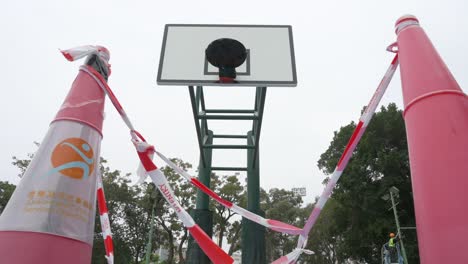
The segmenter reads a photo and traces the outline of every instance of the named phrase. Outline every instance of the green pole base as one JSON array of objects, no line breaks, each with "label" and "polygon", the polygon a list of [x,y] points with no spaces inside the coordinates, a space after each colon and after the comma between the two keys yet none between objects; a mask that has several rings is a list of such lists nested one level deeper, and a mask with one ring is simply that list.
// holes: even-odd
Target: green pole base
[{"label": "green pole base", "polygon": [[[265,227],[258,224],[247,219],[243,218],[242,221],[242,263],[266,264]],[[266,215],[263,211],[259,210],[260,211],[254,212],[262,216]]]},{"label": "green pole base", "polygon": [[[207,209],[192,209],[190,214],[195,221],[205,232],[209,237],[212,237],[213,229],[213,212]],[[190,264],[211,264],[210,260],[204,253],[190,234],[188,244],[186,259],[185,263]]]}]

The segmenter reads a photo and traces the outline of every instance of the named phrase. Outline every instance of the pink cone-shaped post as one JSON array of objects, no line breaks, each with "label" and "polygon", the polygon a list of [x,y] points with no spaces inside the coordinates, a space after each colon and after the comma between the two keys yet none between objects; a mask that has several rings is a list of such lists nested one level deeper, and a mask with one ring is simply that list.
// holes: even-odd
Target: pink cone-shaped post
[{"label": "pink cone-shaped post", "polygon": [[[74,82],[68,95],[50,126],[49,130],[0,218],[0,263],[11,263],[24,264],[37,263],[60,264],[64,263],[73,264],[89,264],[91,260],[94,227],[96,196],[96,175],[99,170],[99,163],[100,145],[102,137],[103,111],[105,98],[104,93],[93,78],[84,71],[80,71]],[[102,65],[96,55],[91,55],[88,65]]]},{"label": "pink cone-shaped post", "polygon": [[416,18],[412,16],[405,16],[396,21],[396,32],[398,36],[398,45],[405,112],[404,112],[407,133],[419,247],[421,262],[427,264],[446,263],[457,264],[468,263],[467,247],[468,229],[468,99],[461,89],[424,32]]}]

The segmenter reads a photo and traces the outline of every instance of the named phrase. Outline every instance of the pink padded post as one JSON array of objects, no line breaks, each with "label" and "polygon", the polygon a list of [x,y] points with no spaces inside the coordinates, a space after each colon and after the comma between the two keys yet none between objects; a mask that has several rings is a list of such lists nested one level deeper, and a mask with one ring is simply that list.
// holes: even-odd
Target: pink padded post
[{"label": "pink padded post", "polygon": [[[59,264],[87,264],[91,262],[93,234],[95,211],[96,175],[98,168],[100,144],[102,137],[103,114],[105,95],[94,79],[81,70],[74,82],[70,91],[50,127],[49,131],[2,214],[0,218],[0,263],[25,264],[36,263]],[[88,144],[79,146],[73,145],[67,141],[67,148],[59,155],[76,158],[75,153],[80,152],[83,157],[91,160],[92,164],[83,162],[78,159],[65,164],[54,165],[52,161],[54,147],[71,138],[80,140]],[[84,173],[81,179],[73,179],[61,174],[63,170],[57,170],[61,166],[72,164],[70,168],[75,169],[74,163],[85,164],[90,169],[89,176]],[[34,199],[40,202],[44,202],[44,206],[40,206],[33,203]],[[84,220],[77,219],[76,215],[89,218]],[[66,200],[65,195],[72,198]],[[30,212],[26,210],[32,208]]]},{"label": "pink padded post", "polygon": [[405,16],[396,21],[396,32],[398,36],[398,50],[401,68],[401,76],[405,109],[404,113],[407,133],[419,247],[421,263],[430,264],[448,263],[455,264],[468,263],[467,247],[468,228],[468,99],[461,89],[424,32],[416,18],[412,16]]},{"label": "pink padded post", "polygon": [[61,263],[74,264],[88,264],[91,260],[92,246],[86,243],[64,237],[48,234],[32,232],[10,231],[2,231],[0,234],[0,263],[16,263],[20,264],[35,263],[44,263],[57,264]]},{"label": "pink padded post", "polygon": [[87,125],[97,130],[102,136],[103,116],[105,95],[103,90],[99,87],[94,79],[86,73],[80,70],[65,100],[53,121],[66,120],[79,122]]}]

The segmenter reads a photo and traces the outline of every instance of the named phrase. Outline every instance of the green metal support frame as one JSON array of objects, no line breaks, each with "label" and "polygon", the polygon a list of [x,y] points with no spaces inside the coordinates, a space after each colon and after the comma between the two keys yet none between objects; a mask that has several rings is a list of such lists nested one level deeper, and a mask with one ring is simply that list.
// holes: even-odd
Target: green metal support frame
[{"label": "green metal support frame", "polygon": [[[245,218],[242,221],[242,236],[241,240],[242,256],[242,263],[253,263],[264,264],[266,263],[265,240],[265,227],[262,226]],[[260,209],[260,192],[259,154],[257,147],[257,151],[253,149],[247,151],[247,209],[254,213],[264,216],[264,212]],[[252,131],[248,131],[248,144],[251,145],[255,143]]]},{"label": "green metal support frame", "polygon": [[[258,214],[264,215],[260,208],[259,162],[259,142],[263,116],[267,87],[256,87],[255,104],[254,109],[206,109],[204,97],[203,86],[197,86],[195,91],[194,86],[189,86],[189,91],[200,153],[200,161],[198,169],[198,179],[209,188],[211,172],[215,170],[224,171],[247,171],[247,190],[248,202],[247,209]],[[242,245],[243,253],[242,255],[243,263],[253,263],[262,264],[266,263],[265,244],[265,228],[249,220],[243,219],[242,224]],[[212,149],[247,149],[247,167],[220,167],[212,166]],[[214,134],[208,127],[208,120],[252,120],[252,130],[245,135]],[[192,216],[200,227],[211,237],[213,228],[213,217],[212,213],[209,209],[209,200],[207,195],[198,190],[197,195],[196,209],[192,210]],[[189,240],[186,263],[195,264],[210,264],[209,259],[205,256],[191,236]],[[247,145],[237,145],[213,144],[213,138],[228,138],[247,139]]]}]

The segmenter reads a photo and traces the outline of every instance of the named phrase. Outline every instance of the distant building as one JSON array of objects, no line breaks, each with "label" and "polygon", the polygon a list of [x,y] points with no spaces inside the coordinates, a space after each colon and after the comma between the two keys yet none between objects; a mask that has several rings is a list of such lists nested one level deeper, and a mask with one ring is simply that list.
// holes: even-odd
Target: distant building
[{"label": "distant building", "polygon": [[[169,250],[163,247],[159,247],[155,253],[155,254],[159,256],[159,261],[163,261],[168,260],[169,254]],[[174,256],[173,254],[173,259],[177,264],[180,260],[179,259],[179,254],[177,250],[178,250],[178,246],[176,243],[175,247]],[[187,249],[188,248],[184,247],[182,249],[182,256],[185,260],[186,257],[186,253]]]},{"label": "distant building", "polygon": [[162,261],[167,260],[169,256],[169,254],[168,250],[162,247],[161,247],[157,250],[156,254],[159,256],[159,260]]},{"label": "distant building", "polygon": [[232,256],[232,257],[234,260],[233,264],[241,264],[242,262],[242,255],[241,251],[237,251],[233,253]]},{"label": "distant building", "polygon": [[302,187],[298,188],[292,188],[292,192],[296,195],[302,196],[306,196],[306,189],[305,187]]}]

